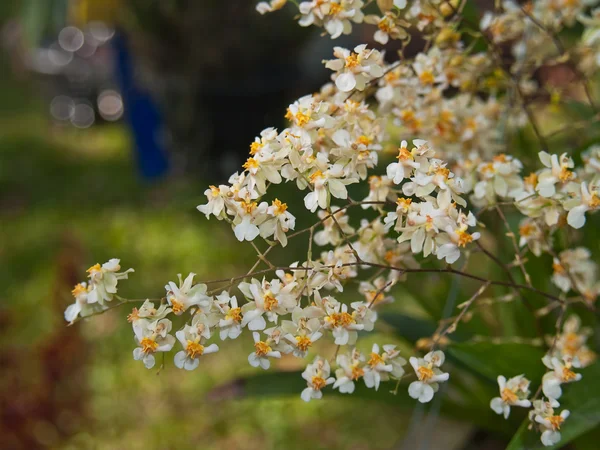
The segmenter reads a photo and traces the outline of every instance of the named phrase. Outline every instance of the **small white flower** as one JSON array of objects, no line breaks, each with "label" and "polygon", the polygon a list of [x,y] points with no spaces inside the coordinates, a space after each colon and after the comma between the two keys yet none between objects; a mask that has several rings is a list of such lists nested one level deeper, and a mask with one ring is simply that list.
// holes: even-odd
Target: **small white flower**
[{"label": "small white flower", "polygon": [[184,329],[176,332],[176,336],[183,348],[183,350],[177,353],[174,358],[174,362],[176,367],[191,371],[198,367],[199,363],[199,359],[201,355],[217,352],[220,348],[215,344],[211,344],[207,346],[202,345],[203,336],[198,327],[186,325]]},{"label": "small white flower", "polygon": [[308,387],[303,390],[301,394],[302,399],[307,402],[313,399],[318,399],[322,398],[322,389],[327,386],[335,382],[335,378],[330,376],[330,367],[328,361],[318,356],[317,356],[312,364],[307,365],[306,369],[302,374],[302,376],[307,382]]},{"label": "small white flower", "polygon": [[208,309],[212,303],[212,298],[206,295],[207,287],[205,284],[197,284],[192,286],[195,273],[190,273],[183,281],[181,274],[178,274],[179,282],[179,287],[173,282],[169,282],[165,287],[167,300],[172,309],[174,314],[179,315],[183,314],[186,310],[193,306],[198,306],[202,308]]},{"label": "small white flower", "polygon": [[409,361],[417,376],[418,380],[413,382],[409,385],[408,392],[411,397],[420,401],[418,402],[425,403],[431,401],[435,392],[439,391],[439,382],[443,382],[449,380],[449,374],[442,372],[439,368],[443,363],[445,359],[445,354],[441,351],[434,351],[429,353],[423,358],[410,357]]},{"label": "small white flower", "polygon": [[135,337],[139,347],[135,348],[133,352],[133,356],[135,360],[142,360],[146,368],[151,369],[155,364],[155,360],[154,353],[159,352],[166,352],[171,350],[175,342],[175,337],[168,334],[171,330],[172,326],[171,320],[163,319],[151,322],[145,319],[141,319],[134,322],[133,327]]},{"label": "small white flower", "polygon": [[260,334],[257,332],[253,332],[253,335],[255,351],[248,356],[248,361],[252,367],[260,367],[266,370],[270,367],[270,360],[267,358],[280,358],[282,353],[273,350],[270,344],[270,339],[263,341],[260,340]]},{"label": "small white flower", "polygon": [[562,393],[561,385],[567,383],[575,382],[581,380],[582,375],[576,373],[571,370],[573,366],[578,367],[579,365],[578,361],[566,356],[563,358],[563,362],[556,357],[552,357],[546,354],[542,360],[545,366],[553,370],[545,374],[542,379],[542,389],[545,396],[549,398],[557,400],[561,397]]},{"label": "small white flower", "polygon": [[343,92],[349,92],[355,89],[361,91],[365,89],[367,82],[383,75],[382,56],[379,51],[372,49],[367,49],[365,44],[355,47],[353,52],[341,47],[334,47],[334,55],[336,59],[326,61],[326,67],[337,73],[332,76],[338,89]]},{"label": "small white flower", "polygon": [[119,280],[128,278],[128,274],[134,272],[134,269],[129,269],[124,272],[117,272],[120,270],[119,259],[112,259],[102,265],[96,264],[88,269],[90,284],[89,292],[87,298],[87,303],[98,303],[101,305],[112,300],[117,291],[117,285]]},{"label": "small white flower", "polygon": [[511,378],[507,381],[504,376],[498,376],[497,380],[498,382],[500,393],[500,397],[496,397],[491,400],[490,405],[491,409],[498,414],[502,414],[506,420],[509,416],[511,406],[530,407],[532,403],[526,398],[530,395],[529,387],[530,381],[526,379],[522,374]]},{"label": "small white flower", "polygon": [[534,410],[530,411],[529,415],[530,419],[537,425],[542,433],[540,438],[543,445],[546,446],[552,446],[557,444],[561,440],[560,428],[564,421],[569,417],[570,413],[568,410],[563,410],[560,414],[556,415],[554,409],[560,405],[554,400],[550,399],[549,401],[537,400],[534,403]]}]

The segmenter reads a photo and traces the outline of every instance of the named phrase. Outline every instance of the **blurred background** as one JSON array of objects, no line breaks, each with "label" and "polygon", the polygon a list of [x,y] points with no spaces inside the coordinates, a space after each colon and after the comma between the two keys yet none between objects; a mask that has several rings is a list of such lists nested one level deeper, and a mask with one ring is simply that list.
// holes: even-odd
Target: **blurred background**
[{"label": "blurred background", "polygon": [[[333,42],[292,24],[292,11],[261,17],[250,0],[96,0],[14,0],[0,2],[0,404],[0,449],[148,449],[393,448],[406,429],[407,417],[394,407],[351,403],[344,399],[304,404],[299,397],[224,400],[214,387],[255,371],[245,363],[251,344],[241,339],[228,344],[200,370],[188,374],[169,366],[159,374],[145,369],[131,358],[134,341],[124,308],[66,328],[62,311],[72,301],[70,291],[90,264],[116,257],[137,271],[122,288],[123,296],[157,296],[177,273],[194,271],[200,280],[244,272],[254,261],[252,249],[237,243],[227,225],[207,221],[196,209],[208,184],[223,181],[244,162],[250,142],[265,126],[281,126],[286,106],[296,98],[319,87],[328,78],[319,61],[332,53]],[[356,35],[335,44],[349,46],[362,37]],[[349,405],[361,413],[349,414]]]},{"label": "blurred background", "polygon": [[[352,35],[334,41],[320,37],[320,29],[304,29],[293,23],[293,7],[265,17],[255,13],[253,0],[12,0],[0,2],[0,329],[0,448],[5,449],[436,449],[503,449],[512,429],[499,422],[486,407],[495,388],[464,376],[462,390],[474,393],[473,404],[460,407],[439,399],[427,410],[389,395],[384,385],[385,403],[328,396],[326,401],[305,404],[299,397],[302,381],[295,373],[294,396],[250,395],[253,387],[237,381],[256,372],[245,362],[251,347],[248,337],[225,343],[198,371],[184,373],[168,363],[163,371],[147,370],[130,356],[135,342],[123,308],[66,328],[62,312],[72,301],[70,291],[90,265],[116,257],[137,271],[119,289],[124,297],[157,297],[177,273],[195,272],[199,281],[244,273],[255,260],[252,247],[239,244],[225,223],[207,221],[196,209],[208,184],[222,182],[244,162],[250,142],[267,126],[281,127],[286,106],[300,96],[318,89],[329,77],[320,60],[330,57],[334,43],[347,48],[372,39],[372,29],[356,28]],[[390,306],[417,317],[439,318],[462,291],[473,290],[469,283],[450,286],[451,280],[432,279],[426,286],[418,280],[398,288],[403,304]],[[384,338],[409,353],[419,335],[432,335],[431,323],[421,323],[415,339]],[[493,314],[484,322],[472,321],[474,330],[502,332]],[[274,369],[291,371],[301,369],[299,361],[283,358]],[[519,310],[511,312],[500,310],[502,320],[517,327]],[[305,244],[290,244],[287,258],[277,254],[272,260],[290,262],[289,252],[305,251]],[[262,392],[277,395],[281,381],[274,379]],[[418,304],[411,294],[417,291],[430,300]],[[298,217],[298,230],[308,223],[309,217]],[[366,339],[364,346],[383,338],[375,335]],[[512,431],[524,416],[515,415]],[[473,419],[464,422],[470,407]]]}]

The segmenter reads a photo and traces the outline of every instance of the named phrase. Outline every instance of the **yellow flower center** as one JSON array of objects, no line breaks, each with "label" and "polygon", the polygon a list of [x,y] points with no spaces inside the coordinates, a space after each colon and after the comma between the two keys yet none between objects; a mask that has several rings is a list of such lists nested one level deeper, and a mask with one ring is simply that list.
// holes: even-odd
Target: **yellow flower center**
[{"label": "yellow flower center", "polygon": [[353,68],[360,64],[359,63],[358,54],[353,52],[349,56],[345,58],[345,64],[347,68]]},{"label": "yellow flower center", "polygon": [[517,402],[518,398],[514,391],[511,390],[507,388],[504,388],[501,393],[501,398],[503,402],[508,403],[512,403]]},{"label": "yellow flower center", "polygon": [[315,184],[316,180],[319,179],[323,178],[323,173],[319,170],[318,170],[315,172],[310,176],[310,180],[312,184]]},{"label": "yellow flower center", "polygon": [[243,200],[243,201],[240,202],[240,206],[244,209],[247,214],[251,214],[257,206],[258,206],[256,202],[248,201]]},{"label": "yellow flower center", "polygon": [[564,420],[560,415],[555,415],[548,418],[548,419],[552,426],[553,430],[560,430],[560,427]]},{"label": "yellow flower center", "polygon": [[96,273],[101,272],[101,266],[100,264],[96,264],[87,269],[87,272],[91,274],[92,275]]},{"label": "yellow flower center", "polygon": [[370,145],[371,141],[372,140],[368,137],[364,135],[359,136],[359,137],[356,142],[359,144],[365,145],[366,146]]},{"label": "yellow flower center", "polygon": [[508,161],[506,154],[500,154],[498,155],[493,157],[493,161],[496,162],[503,163],[507,163]]},{"label": "yellow flower center", "polygon": [[327,321],[331,323],[335,327],[346,327],[356,322],[350,313],[344,312],[340,313],[333,313],[326,318]]},{"label": "yellow flower center", "polygon": [[569,181],[573,176],[573,172],[569,171],[566,167],[562,167],[559,176],[560,181],[563,182]]},{"label": "yellow flower center", "polygon": [[133,308],[131,313],[127,316],[127,320],[130,324],[131,323],[139,319],[139,312],[137,308]]},{"label": "yellow flower center", "polygon": [[531,172],[530,175],[524,178],[524,181],[527,185],[532,187],[533,189],[537,185],[538,177],[536,173],[535,172]]},{"label": "yellow flower center", "polygon": [[440,167],[435,171],[436,175],[440,175],[441,176],[445,179],[447,179],[450,173],[450,171],[448,168],[444,167]]},{"label": "yellow flower center", "polygon": [[278,305],[278,301],[273,295],[270,291],[267,291],[263,297],[264,301],[264,308],[266,311],[270,311],[277,307]]},{"label": "yellow flower center", "polygon": [[193,359],[197,358],[197,357],[202,355],[204,352],[204,346],[195,341],[187,340],[187,345],[186,352],[189,357]]},{"label": "yellow flower center", "polygon": [[407,198],[399,197],[396,202],[398,206],[400,206],[403,210],[404,212],[408,211],[409,208],[412,202],[412,199]]},{"label": "yellow flower center", "polygon": [[325,379],[319,376],[313,376],[311,382],[312,380],[313,389],[318,390],[320,390],[327,385]]},{"label": "yellow flower center", "polygon": [[419,79],[422,84],[427,85],[433,85],[435,81],[435,79],[434,74],[430,71],[424,71],[419,75]]},{"label": "yellow flower center", "polygon": [[282,203],[280,200],[276,199],[272,202],[272,205],[274,209],[274,214],[277,216],[283,214],[287,209],[287,205],[286,203]]},{"label": "yellow flower center", "polygon": [[364,371],[362,368],[358,367],[358,364],[357,363],[352,365],[352,369],[351,378],[353,380],[357,380],[361,377],[364,376]]},{"label": "yellow flower center", "polygon": [[405,147],[401,147],[398,149],[399,153],[396,158],[399,160],[405,161],[411,159],[409,160],[414,160],[414,157],[410,151]]},{"label": "yellow flower center", "polygon": [[575,379],[577,375],[576,374],[576,373],[569,369],[571,368],[567,367],[564,367],[562,371],[562,377],[565,382],[567,382]]},{"label": "yellow flower center", "polygon": [[84,284],[80,283],[76,285],[75,285],[74,289],[71,292],[74,297],[76,297],[84,293],[87,293],[88,291],[87,287]]},{"label": "yellow flower center", "polygon": [[553,265],[552,265],[554,273],[559,274],[564,274],[565,272],[565,270],[563,266],[559,263],[553,263]]},{"label": "yellow flower center", "polygon": [[308,350],[308,348],[312,346],[312,342],[310,338],[306,336],[296,336],[295,338],[297,343],[297,347],[299,350],[304,352]]},{"label": "yellow flower center", "polygon": [[341,4],[337,3],[331,3],[330,6],[330,10],[329,15],[335,15],[339,14],[342,10],[342,8]]},{"label": "yellow flower center", "polygon": [[519,227],[519,231],[520,235],[524,237],[528,237],[533,235],[536,229],[534,225],[528,223]]},{"label": "yellow flower center", "polygon": [[243,164],[243,168],[248,169],[246,170],[256,169],[259,167],[259,163],[255,158],[251,157],[247,159],[247,161]]},{"label": "yellow flower center", "polygon": [[226,315],[226,318],[233,320],[234,322],[239,323],[242,321],[241,309],[242,308],[239,307],[235,308],[230,308]]},{"label": "yellow flower center", "polygon": [[148,338],[143,338],[140,343],[142,350],[143,353],[147,354],[154,353],[157,349],[158,348],[158,344],[154,339]]},{"label": "yellow flower center", "polygon": [[250,154],[253,155],[254,155],[262,148],[263,144],[255,141],[250,144]]},{"label": "yellow flower center", "polygon": [[596,192],[592,192],[594,193],[591,193],[591,197],[588,203],[588,205],[592,208],[599,208],[600,206],[600,198],[599,198],[597,193]]},{"label": "yellow flower center", "polygon": [[374,367],[381,363],[383,364],[384,362],[384,360],[380,354],[373,352],[370,354],[370,360],[369,358],[368,364],[369,366]]},{"label": "yellow flower center", "polygon": [[470,244],[473,240],[473,236],[467,232],[461,229],[456,230],[456,232],[458,236],[458,246],[461,247],[465,247],[469,242]]},{"label": "yellow flower center", "polygon": [[263,341],[259,341],[254,344],[256,356],[264,356],[268,354],[268,353],[272,351],[271,347],[265,342]]},{"label": "yellow flower center", "polygon": [[177,314],[184,312],[185,308],[183,303],[179,301],[174,297],[171,297],[170,300],[171,306],[174,313]]},{"label": "yellow flower center", "polygon": [[419,381],[425,382],[432,378],[434,375],[434,373],[432,369],[424,366],[419,366],[417,370],[417,376]]}]

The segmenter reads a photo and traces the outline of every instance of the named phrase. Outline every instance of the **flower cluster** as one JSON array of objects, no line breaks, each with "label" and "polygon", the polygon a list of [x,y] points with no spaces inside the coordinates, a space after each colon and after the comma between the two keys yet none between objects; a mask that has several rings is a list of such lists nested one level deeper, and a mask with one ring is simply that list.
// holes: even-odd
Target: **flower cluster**
[{"label": "flower cluster", "polygon": [[64,315],[66,321],[72,323],[79,317],[86,317],[101,311],[108,309],[108,304],[112,302],[117,292],[117,287],[119,280],[127,279],[129,273],[134,272],[133,268],[120,273],[121,268],[119,259],[112,259],[102,265],[96,264],[91,267],[87,270],[89,281],[78,283],[71,292],[76,301],[66,309]]},{"label": "flower cluster", "polygon": [[[409,397],[426,404],[450,377],[443,367],[445,356],[438,346],[453,345],[449,337],[460,323],[473,315],[467,310],[490,285],[513,293],[491,298],[485,304],[517,298],[529,290],[549,302],[536,312],[536,318],[561,306],[555,330],[562,330],[547,340],[547,353],[539,364],[548,367],[533,398],[526,375],[498,376],[499,396],[491,399],[490,409],[508,419],[512,407],[532,408],[528,414],[544,445],[555,445],[560,439],[560,428],[570,411],[557,412],[564,385],[581,380],[579,371],[597,358],[587,341],[592,332],[566,308],[578,304],[593,310],[600,291],[597,266],[590,250],[575,243],[600,207],[600,146],[593,145],[579,155],[550,151],[530,102],[560,104],[563,93],[544,83],[542,73],[562,66],[586,95],[591,109],[597,110],[585,79],[598,71],[600,60],[600,14],[595,1],[544,0],[525,4],[504,0],[474,24],[461,15],[464,2],[435,0],[379,1],[380,14],[363,15],[363,0],[316,0],[299,2],[300,25],[323,27],[333,39],[351,32],[353,23],[375,24],[374,42],[400,41],[399,62],[387,63],[384,52],[361,44],[350,50],[335,46],[333,59],[323,62],[333,72],[330,83],[290,104],[285,115],[288,124],[284,129],[266,128],[251,143],[247,161],[227,182],[205,190],[206,201],[197,208],[204,216],[229,223],[238,241],[251,241],[258,260],[250,271],[210,290],[205,283],[194,283],[194,273],[166,285],[163,298],[145,302],[128,316],[137,345],[132,355],[149,369],[156,365],[156,352],[169,352],[179,343],[173,360],[176,368],[196,370],[203,355],[217,352],[224,342],[248,335],[248,365],[267,370],[281,358],[307,359],[302,375],[307,387],[299,394],[304,401],[321,398],[327,388],[351,395],[359,385],[378,390],[385,381],[406,382]],[[380,307],[394,302],[394,287],[416,272],[460,275],[484,283],[455,318],[443,317],[434,336],[420,341],[424,356],[401,356],[395,344],[374,345],[367,352],[360,337],[376,328]],[[115,297],[115,305],[131,302],[116,296],[117,282],[133,270],[121,272],[118,259],[89,269],[89,282],[74,287],[75,302],[64,314],[68,322],[104,312]],[[552,294],[534,286],[525,266],[526,253],[552,260]],[[496,212],[513,244],[514,260],[508,264],[488,250],[487,240],[496,238],[489,214]],[[302,194],[305,215],[315,215],[310,227],[296,231],[296,218],[276,189],[286,182]],[[307,254],[278,267],[269,260],[271,250],[298,236],[308,237]],[[505,279],[495,280],[451,266],[460,260],[464,268],[476,252],[502,267]],[[512,154],[507,136],[528,127],[540,143],[532,156]],[[406,58],[403,51],[416,29],[428,43],[412,57]],[[557,32],[580,25],[584,32],[574,44],[565,47]],[[256,8],[263,14],[283,8],[287,0],[260,2]],[[511,207],[519,224],[517,236],[502,210]],[[518,267],[526,283],[518,284],[512,272]],[[494,248],[506,251],[498,238]]]},{"label": "flower cluster", "polygon": [[507,380],[504,376],[499,376],[498,381],[500,396],[491,400],[490,406],[493,411],[508,418],[511,406],[530,408],[533,403],[533,409],[528,412],[532,427],[536,427],[541,433],[541,442],[546,446],[556,445],[560,440],[560,427],[571,412],[564,410],[556,415],[554,409],[560,406],[558,400],[562,395],[561,385],[581,380],[582,376],[571,369],[586,367],[594,361],[597,356],[585,345],[591,330],[582,327],[579,317],[572,314],[565,322],[562,332],[551,339],[551,351],[543,357],[542,362],[550,370],[542,378],[542,393],[546,398],[530,401],[530,381],[522,375],[515,376]]}]

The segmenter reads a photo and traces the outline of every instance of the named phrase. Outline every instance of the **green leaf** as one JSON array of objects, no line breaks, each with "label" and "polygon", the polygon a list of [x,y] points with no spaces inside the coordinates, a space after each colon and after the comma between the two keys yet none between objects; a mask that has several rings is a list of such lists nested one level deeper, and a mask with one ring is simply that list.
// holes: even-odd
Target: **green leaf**
[{"label": "green leaf", "polygon": [[541,378],[544,372],[544,367],[541,361],[544,352],[542,348],[520,343],[465,342],[451,345],[447,350],[448,356],[494,383],[499,375],[510,377],[524,373],[528,379],[534,380]]},{"label": "green leaf", "polygon": [[563,395],[560,400],[561,405],[558,410],[566,409],[570,410],[570,415],[561,428],[561,440],[555,447],[544,447],[539,439],[539,434],[527,429],[529,422],[525,420],[508,446],[506,450],[517,450],[556,449],[561,448],[581,435],[599,426],[600,422],[600,382],[600,361],[581,371],[583,379],[579,382],[563,386]]}]

